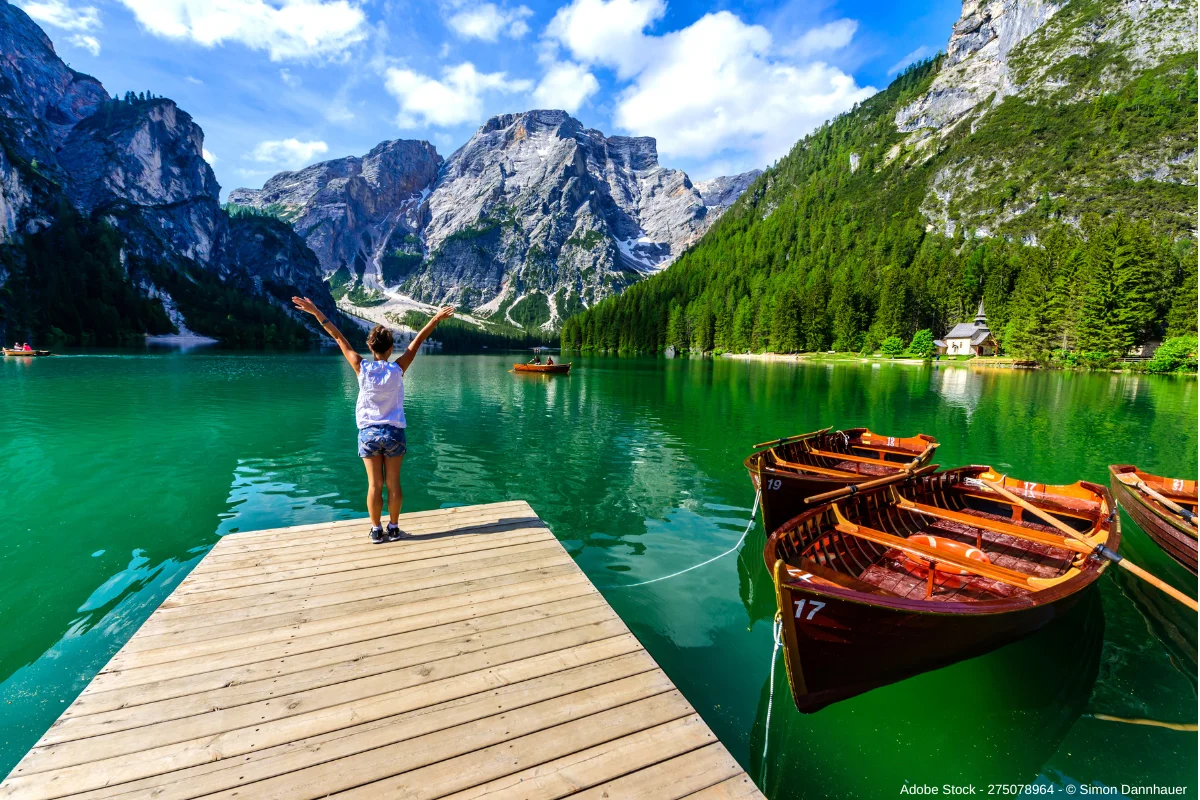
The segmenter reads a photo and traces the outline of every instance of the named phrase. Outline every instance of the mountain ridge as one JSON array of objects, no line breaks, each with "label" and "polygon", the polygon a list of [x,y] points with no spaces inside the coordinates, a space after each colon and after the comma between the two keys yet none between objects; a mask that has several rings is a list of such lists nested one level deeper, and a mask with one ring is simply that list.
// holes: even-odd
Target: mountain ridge
[{"label": "mountain ridge", "polygon": [[[430,156],[408,194],[389,208],[390,227],[379,225],[370,214],[360,214],[354,222],[338,211],[338,199],[322,194],[323,188],[307,178],[347,159],[336,159],[268,178],[262,190],[238,189],[230,193],[229,202],[275,212],[293,224],[319,255],[324,271],[349,292],[355,285],[371,291],[383,288],[426,304],[452,302],[480,316],[514,325],[526,320],[551,328],[572,311],[587,306],[665,267],[699,238],[759,171],[709,181],[712,199],[709,203],[684,172],[661,166],[652,137],[605,136],[560,110],[536,110],[497,115],[487,120],[465,144],[443,161],[428,142],[406,142],[430,149]],[[357,243],[354,252],[327,250],[320,241],[325,229],[312,226],[312,219],[344,219],[341,239]],[[434,159],[439,163],[436,177],[427,168]],[[391,140],[376,147],[394,146],[407,140]]]}]

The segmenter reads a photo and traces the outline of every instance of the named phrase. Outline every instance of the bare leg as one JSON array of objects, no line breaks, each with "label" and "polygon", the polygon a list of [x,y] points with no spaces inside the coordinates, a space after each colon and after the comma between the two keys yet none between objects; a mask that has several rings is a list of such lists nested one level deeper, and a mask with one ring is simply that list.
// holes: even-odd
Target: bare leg
[{"label": "bare leg", "polygon": [[388,492],[388,506],[390,522],[396,523],[402,507],[402,491],[400,483],[400,473],[404,455],[386,458],[385,479]]},{"label": "bare leg", "polygon": [[383,470],[384,466],[384,456],[379,456],[363,457],[364,463],[368,478],[367,506],[372,525],[381,526],[380,520],[383,504],[382,494],[384,482]]}]

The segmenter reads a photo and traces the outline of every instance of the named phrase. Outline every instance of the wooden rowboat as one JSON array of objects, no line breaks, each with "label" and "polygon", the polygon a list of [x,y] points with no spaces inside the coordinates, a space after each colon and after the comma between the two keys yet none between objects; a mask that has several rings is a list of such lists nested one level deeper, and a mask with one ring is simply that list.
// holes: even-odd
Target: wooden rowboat
[{"label": "wooden rowboat", "polygon": [[1197,528],[1150,494],[1152,492],[1195,515],[1198,507],[1197,481],[1166,478],[1139,471],[1134,465],[1110,465],[1110,483],[1113,496],[1147,535],[1178,563],[1197,575]]},{"label": "wooden rowboat", "polygon": [[5,356],[39,357],[52,355],[52,352],[48,350],[32,350],[28,351],[17,349],[2,348]]},{"label": "wooden rowboat", "polygon": [[911,464],[916,472],[932,472],[938,467],[929,463],[938,444],[935,438],[922,434],[912,437],[895,437],[876,434],[865,428],[855,428],[839,431],[826,429],[761,444],[744,462],[755,489],[761,492],[761,505],[765,532],[769,534],[785,522],[810,507],[804,500],[813,495],[898,473]]},{"label": "wooden rowboat", "polygon": [[985,653],[1029,634],[1071,609],[1109,563],[1091,554],[1098,544],[1116,550],[1120,539],[1119,520],[1107,488],[1087,482],[1055,487],[1004,479],[1003,486],[1088,537],[1086,545],[1045,524],[979,482],[1002,480],[986,466],[972,466],[916,476],[904,485],[880,486],[810,509],[785,524],[768,537],[763,556],[775,580],[789,680],[798,710],[807,713],[883,685]]},{"label": "wooden rowboat", "polygon": [[512,369],[516,372],[543,373],[548,374],[568,374],[572,364],[568,363],[566,364],[555,364],[551,365],[541,364],[514,364]]}]

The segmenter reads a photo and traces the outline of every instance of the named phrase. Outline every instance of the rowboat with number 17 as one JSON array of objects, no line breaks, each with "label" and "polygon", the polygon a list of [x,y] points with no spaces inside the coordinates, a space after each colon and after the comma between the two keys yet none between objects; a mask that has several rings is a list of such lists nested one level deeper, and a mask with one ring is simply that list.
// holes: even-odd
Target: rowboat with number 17
[{"label": "rowboat with number 17", "polygon": [[[988,652],[1037,630],[1078,602],[1080,594],[1102,574],[1108,562],[1092,554],[1099,544],[1115,550],[1120,540],[1119,519],[1106,487],[1086,482],[1057,487],[1003,479],[988,467],[972,466],[911,477],[907,482],[868,489],[807,510],[769,534],[763,556],[775,580],[789,680],[798,710],[807,712],[899,680]],[[1050,527],[1015,503],[982,484],[981,479],[996,483],[1080,533],[1083,542]]]}]

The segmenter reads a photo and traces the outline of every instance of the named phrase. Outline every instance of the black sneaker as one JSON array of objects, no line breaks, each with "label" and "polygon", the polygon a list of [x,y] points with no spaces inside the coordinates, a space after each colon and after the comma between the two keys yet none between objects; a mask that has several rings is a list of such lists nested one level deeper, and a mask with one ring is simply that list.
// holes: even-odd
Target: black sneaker
[{"label": "black sneaker", "polygon": [[369,535],[370,539],[373,544],[378,544],[386,542],[388,540],[385,536],[383,528],[379,526],[372,526]]},{"label": "black sneaker", "polygon": [[397,525],[393,523],[389,523],[386,530],[386,535],[387,541],[392,542],[396,541],[404,537],[403,532],[399,529]]}]

